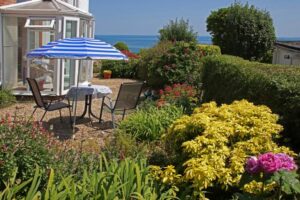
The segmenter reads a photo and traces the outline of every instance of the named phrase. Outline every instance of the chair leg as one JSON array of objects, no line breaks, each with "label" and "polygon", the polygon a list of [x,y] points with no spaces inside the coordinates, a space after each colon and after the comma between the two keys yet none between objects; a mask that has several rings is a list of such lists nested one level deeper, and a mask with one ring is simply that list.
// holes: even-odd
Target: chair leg
[{"label": "chair leg", "polygon": [[69,121],[70,119],[70,123],[72,126],[72,120],[71,107],[69,107],[69,119],[70,117]]},{"label": "chair leg", "polygon": [[122,116],[122,120],[123,120],[125,116],[126,110],[124,108]]},{"label": "chair leg", "polygon": [[63,122],[62,118],[61,109],[59,109],[60,118],[61,124]]},{"label": "chair leg", "polygon": [[36,107],[29,118],[28,121],[29,123],[29,121],[33,116],[37,109],[37,107]]},{"label": "chair leg", "polygon": [[45,116],[47,112],[47,111],[46,109],[41,119],[40,120],[41,123],[42,121]]},{"label": "chair leg", "polygon": [[103,100],[102,103],[100,110],[99,123],[101,123],[103,110],[104,102]]},{"label": "chair leg", "polygon": [[112,121],[113,129],[115,129],[115,121],[114,110],[111,110]]}]

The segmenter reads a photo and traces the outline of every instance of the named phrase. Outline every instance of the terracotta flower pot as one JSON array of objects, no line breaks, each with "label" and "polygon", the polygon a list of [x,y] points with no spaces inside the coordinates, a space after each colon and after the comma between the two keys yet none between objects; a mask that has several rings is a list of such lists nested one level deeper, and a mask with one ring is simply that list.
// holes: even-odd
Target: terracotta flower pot
[{"label": "terracotta flower pot", "polygon": [[110,79],[111,77],[111,71],[104,71],[103,74],[103,78],[106,79]]}]

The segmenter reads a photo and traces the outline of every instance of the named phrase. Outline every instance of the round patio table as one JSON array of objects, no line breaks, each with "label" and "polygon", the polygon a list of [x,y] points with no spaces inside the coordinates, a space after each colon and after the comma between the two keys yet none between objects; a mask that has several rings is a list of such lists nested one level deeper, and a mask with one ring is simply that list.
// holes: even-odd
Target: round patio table
[{"label": "round patio table", "polygon": [[91,115],[97,119],[99,119],[92,111],[92,99],[95,98],[102,98],[112,93],[111,89],[109,87],[102,85],[81,84],[80,84],[77,88],[77,86],[72,86],[69,90],[66,96],[68,98],[73,100],[73,104],[77,93],[77,101],[85,101],[85,104],[83,114],[78,118],[84,118],[87,112],[89,117],[89,119]]}]

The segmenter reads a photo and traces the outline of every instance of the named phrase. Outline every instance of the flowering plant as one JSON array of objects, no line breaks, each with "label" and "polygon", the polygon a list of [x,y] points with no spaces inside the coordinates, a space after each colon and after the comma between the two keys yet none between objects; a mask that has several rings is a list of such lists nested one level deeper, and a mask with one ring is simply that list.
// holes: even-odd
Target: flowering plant
[{"label": "flowering plant", "polygon": [[[298,168],[293,158],[285,153],[275,153],[269,152],[260,155],[256,157],[255,156],[248,158],[245,167],[245,172],[241,180],[240,184],[245,186],[244,187],[245,194],[237,194],[240,196],[251,196],[252,198],[257,197],[262,197],[271,196],[270,191],[273,191],[273,198],[282,199],[286,195],[294,195],[300,193],[300,185],[299,176],[296,171]],[[252,189],[256,187],[256,190]]]},{"label": "flowering plant", "polygon": [[157,102],[157,106],[159,107],[163,106],[167,104],[172,104],[183,107],[185,113],[191,113],[192,111],[196,106],[197,101],[196,94],[197,94],[195,89],[191,86],[186,84],[174,84],[171,86],[165,86],[164,90],[159,90],[160,97]]}]

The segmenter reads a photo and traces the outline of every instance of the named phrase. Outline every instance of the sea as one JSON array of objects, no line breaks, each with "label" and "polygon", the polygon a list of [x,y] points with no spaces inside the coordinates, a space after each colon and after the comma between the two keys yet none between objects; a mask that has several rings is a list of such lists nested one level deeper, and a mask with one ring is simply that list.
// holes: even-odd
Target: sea
[{"label": "sea", "polygon": [[[95,35],[95,38],[98,39],[102,40],[113,45],[117,43],[118,42],[123,42],[127,44],[131,52],[137,53],[141,50],[139,49],[149,48],[153,47],[158,41],[160,36],[156,35]],[[210,36],[198,36],[198,43],[203,44],[212,44],[212,41]],[[300,37],[278,37],[277,40],[284,41],[300,41]]]}]

